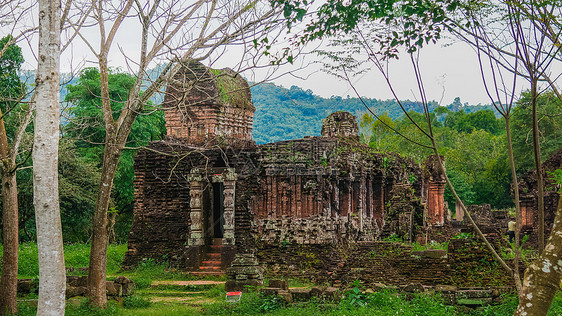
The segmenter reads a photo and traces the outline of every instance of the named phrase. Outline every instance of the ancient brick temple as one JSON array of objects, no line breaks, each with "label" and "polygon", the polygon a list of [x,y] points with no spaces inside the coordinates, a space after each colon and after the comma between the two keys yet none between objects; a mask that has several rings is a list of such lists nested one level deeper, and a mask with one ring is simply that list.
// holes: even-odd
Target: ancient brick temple
[{"label": "ancient brick temple", "polygon": [[[153,142],[145,149],[139,151],[135,159],[135,199],[134,218],[129,240],[129,248],[125,258],[125,266],[134,265],[146,258],[165,260],[180,267],[195,269],[215,261],[224,269],[237,253],[252,253],[268,245],[279,247],[287,244],[328,245],[350,242],[376,240],[383,234],[412,235],[416,228],[425,225],[442,225],[445,221],[442,178],[423,176],[420,167],[411,160],[392,153],[378,153],[359,142],[357,119],[348,112],[335,112],[325,119],[320,136],[260,145],[252,142],[251,133],[254,108],[247,82],[231,70],[213,70],[193,62],[177,75],[167,89],[165,107],[168,136],[165,140]],[[424,223],[424,216],[430,219]]]},{"label": "ancient brick temple", "polygon": [[[522,175],[520,179],[519,185],[521,220],[521,229],[524,234],[531,234],[531,241],[536,240],[538,213],[537,177],[536,170],[532,170]],[[559,193],[560,187],[554,180],[550,173],[562,168],[562,149],[551,155],[543,164],[544,193],[545,237],[547,237],[551,230],[557,210],[559,199]]]}]

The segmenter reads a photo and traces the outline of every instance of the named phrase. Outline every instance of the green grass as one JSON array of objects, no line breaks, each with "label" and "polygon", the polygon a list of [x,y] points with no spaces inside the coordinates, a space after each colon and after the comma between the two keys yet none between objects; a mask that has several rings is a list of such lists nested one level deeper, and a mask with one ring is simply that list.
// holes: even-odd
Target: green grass
[{"label": "green grass", "polygon": [[[188,280],[194,278],[169,268],[167,264],[159,264],[152,260],[146,260],[135,269],[118,273],[136,281],[136,294],[124,300],[122,305],[114,301],[110,301],[108,308],[104,310],[90,308],[84,299],[79,306],[69,304],[65,315],[142,315],[152,316],[167,315],[325,315],[407,315],[481,315],[485,316],[498,315],[512,315],[517,305],[517,298],[513,296],[506,296],[502,304],[473,310],[445,305],[439,296],[426,294],[405,295],[390,291],[384,291],[372,294],[364,294],[359,291],[349,292],[340,303],[316,300],[286,306],[281,299],[261,297],[256,291],[244,292],[241,303],[229,303],[224,300],[224,285],[210,286],[188,286],[166,285],[151,288],[150,283],[156,280]],[[27,243],[20,245],[20,278],[36,278],[38,274],[36,244]],[[65,245],[65,262],[68,267],[77,269],[88,265],[89,245],[81,244]],[[126,249],[126,245],[110,245],[108,253],[108,274],[115,275],[119,271]],[[165,297],[196,297],[195,301],[185,304],[178,302],[150,302],[151,298],[161,298]],[[558,292],[547,315],[562,315],[562,292]],[[19,306],[19,315],[36,315],[36,308],[22,302]],[[290,286],[313,286],[312,284],[296,280],[290,280]]]},{"label": "green grass", "polygon": [[[37,278],[39,274],[38,261],[38,252],[36,243],[22,243],[19,247],[18,278]],[[89,262],[90,244],[68,244],[64,245],[65,265],[67,269],[75,271],[68,274],[83,274],[83,272],[76,272],[78,268],[88,267]],[[107,271],[108,275],[116,274],[121,268],[121,264],[128,246],[123,244],[121,245],[110,245],[108,249]],[[3,253],[3,249],[0,245],[0,257]],[[0,269],[1,272],[1,264]]]}]

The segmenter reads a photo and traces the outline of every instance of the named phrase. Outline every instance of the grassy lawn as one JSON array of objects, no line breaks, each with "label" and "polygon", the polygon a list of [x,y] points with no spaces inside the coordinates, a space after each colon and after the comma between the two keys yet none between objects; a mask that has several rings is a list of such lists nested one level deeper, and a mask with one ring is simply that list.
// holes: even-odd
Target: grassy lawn
[{"label": "grassy lawn", "polygon": [[[241,302],[231,303],[225,301],[224,283],[196,285],[185,282],[196,279],[186,274],[169,268],[163,264],[158,264],[151,260],[145,261],[134,270],[128,271],[120,271],[120,265],[126,250],[126,245],[111,245],[108,252],[108,274],[109,278],[119,275],[123,275],[132,279],[136,284],[135,296],[124,298],[122,302],[110,301],[107,310],[98,310],[90,308],[86,303],[85,298],[72,299],[67,305],[66,315],[145,315],[149,316],[168,315],[339,315],[449,315],[512,315],[517,303],[516,297],[506,297],[501,305],[490,306],[474,310],[458,307],[447,306],[439,296],[427,294],[402,294],[390,291],[385,291],[369,294],[349,293],[339,302],[315,300],[285,305],[281,299],[261,297],[257,291],[248,291],[243,293]],[[78,268],[88,267],[89,245],[81,244],[65,245],[65,262],[70,274],[86,274]],[[38,274],[36,244],[21,244],[20,249],[20,261],[19,274],[20,278],[36,278]],[[558,292],[548,315],[562,315],[562,293]],[[36,308],[27,302],[22,301],[19,305],[19,315],[36,315]],[[297,280],[291,280],[290,286],[312,286]],[[21,299],[36,299],[36,294]],[[218,281],[224,281],[224,278],[214,278]]]}]

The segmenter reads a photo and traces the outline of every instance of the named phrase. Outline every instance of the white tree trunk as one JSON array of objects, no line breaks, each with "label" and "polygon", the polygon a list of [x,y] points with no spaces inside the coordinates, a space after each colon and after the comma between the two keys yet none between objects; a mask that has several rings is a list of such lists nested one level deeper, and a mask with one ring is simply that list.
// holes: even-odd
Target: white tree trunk
[{"label": "white tree trunk", "polygon": [[523,284],[522,295],[520,295],[519,306],[513,315],[520,316],[546,315],[554,297],[559,288],[562,272],[562,195],[559,199],[557,211],[553,227],[549,238],[545,248],[538,259],[536,260],[526,269]]},{"label": "white tree trunk", "polygon": [[64,315],[66,282],[58,187],[58,154],[59,132],[59,75],[60,41],[60,15],[61,5],[59,0],[39,0],[39,34],[38,65],[36,81],[36,105],[35,128],[33,152],[33,172],[34,204],[36,215],[36,223],[39,260],[39,295],[37,315]]}]

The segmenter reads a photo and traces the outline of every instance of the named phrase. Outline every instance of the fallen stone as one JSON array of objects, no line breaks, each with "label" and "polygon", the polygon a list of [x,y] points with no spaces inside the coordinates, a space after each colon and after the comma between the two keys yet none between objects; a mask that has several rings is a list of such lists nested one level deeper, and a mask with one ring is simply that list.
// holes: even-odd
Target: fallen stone
[{"label": "fallen stone", "polygon": [[340,295],[338,288],[332,287],[327,287],[324,292],[324,294],[327,299],[334,300],[334,301],[339,300]]},{"label": "fallen stone", "polygon": [[313,297],[321,298],[321,297],[325,296],[325,287],[312,287],[310,292],[310,296]]},{"label": "fallen stone", "polygon": [[278,296],[282,297],[285,302],[285,303],[289,304],[293,302],[293,298],[291,293],[289,291],[285,290],[279,290],[277,293]]},{"label": "fallen stone", "polygon": [[373,283],[371,287],[372,287],[372,289],[376,292],[381,291],[381,290],[386,288],[388,287],[384,284],[380,283]]},{"label": "fallen stone", "polygon": [[75,287],[87,287],[87,276],[67,276],[66,279],[68,284]]},{"label": "fallen stone", "polygon": [[129,283],[121,284],[122,290],[122,296],[129,296],[133,294],[134,292],[135,284],[133,282]]},{"label": "fallen stone", "polygon": [[310,294],[311,290],[309,289],[297,288],[288,289],[292,295],[294,301],[305,301],[309,299],[310,299]]},{"label": "fallen stone", "polygon": [[21,294],[28,294],[37,290],[37,284],[31,279],[18,279],[17,282],[17,292]]},{"label": "fallen stone", "polygon": [[429,258],[439,259],[440,258],[445,258],[447,255],[447,251],[442,249],[429,249],[424,251],[424,257]]},{"label": "fallen stone", "polygon": [[230,280],[226,281],[225,286],[225,290],[229,292],[232,291],[244,291],[248,290],[247,287],[259,287],[263,286],[263,281],[255,279],[250,279],[252,280],[245,279],[247,280]]},{"label": "fallen stone", "polygon": [[275,280],[269,280],[269,287],[282,289],[288,291],[289,287],[288,286],[288,282],[284,280],[273,279]]},{"label": "fallen stone", "polygon": [[281,289],[269,287],[264,288],[260,289],[260,292],[265,296],[276,296],[280,290]]},{"label": "fallen stone", "polygon": [[455,305],[456,303],[456,295],[454,294],[448,294],[445,293],[441,294],[441,296],[443,299],[445,303],[445,304],[450,305]]},{"label": "fallen stone", "polygon": [[86,287],[78,286],[78,287],[67,285],[66,290],[66,297],[69,298],[79,296],[86,296],[87,292],[87,288]]},{"label": "fallen stone", "polygon": [[403,288],[403,291],[409,293],[420,293],[424,291],[424,288],[422,284],[418,283],[410,283]]},{"label": "fallen stone", "polygon": [[459,299],[463,299],[484,298],[491,298],[493,293],[494,292],[490,289],[475,289],[471,290],[458,290],[457,294],[457,298]]},{"label": "fallen stone", "polygon": [[436,285],[435,288],[434,288],[436,292],[439,292],[443,294],[453,294],[457,292],[457,288],[456,286],[448,285]]}]

